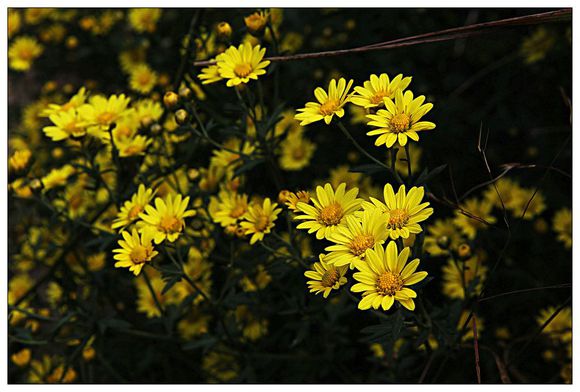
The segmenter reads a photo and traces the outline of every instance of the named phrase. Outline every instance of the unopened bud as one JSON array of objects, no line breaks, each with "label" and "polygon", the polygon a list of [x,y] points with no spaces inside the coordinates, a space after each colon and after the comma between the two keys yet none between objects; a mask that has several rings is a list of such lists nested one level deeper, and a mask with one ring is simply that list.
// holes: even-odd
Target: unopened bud
[{"label": "unopened bud", "polygon": [[179,96],[174,92],[173,91],[169,91],[165,93],[163,100],[164,104],[165,104],[166,108],[171,109],[178,105],[179,100]]}]

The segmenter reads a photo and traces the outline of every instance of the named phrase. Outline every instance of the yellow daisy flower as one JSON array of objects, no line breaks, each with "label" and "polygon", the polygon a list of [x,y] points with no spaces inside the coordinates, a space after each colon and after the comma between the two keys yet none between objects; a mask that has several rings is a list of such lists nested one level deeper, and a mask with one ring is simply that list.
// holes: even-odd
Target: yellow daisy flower
[{"label": "yellow daisy flower", "polygon": [[210,161],[210,165],[225,168],[234,169],[243,163],[241,162],[239,154],[232,151],[238,151],[245,155],[249,155],[253,153],[256,146],[248,141],[243,142],[237,138],[231,138],[222,144],[228,149],[218,149],[214,150]]},{"label": "yellow daisy flower", "polygon": [[26,71],[30,69],[35,59],[39,57],[43,52],[44,48],[38,42],[35,38],[27,36],[22,36],[15,39],[10,45],[8,52],[9,67],[17,71]]},{"label": "yellow daisy flower", "polygon": [[475,287],[474,287],[472,295],[478,295],[482,288],[488,268],[482,265],[482,258],[477,255],[475,255],[465,261],[457,263],[451,259],[442,268],[443,293],[451,299],[465,299],[465,293],[464,287],[469,287],[474,279],[479,279]]},{"label": "yellow daisy flower", "polygon": [[137,192],[132,196],[130,200],[125,201],[111,227],[113,229],[123,228],[133,223],[139,219],[139,215],[151,201],[155,192],[151,189],[146,188],[144,184],[140,184]]},{"label": "yellow daisy flower", "polygon": [[11,359],[13,363],[20,367],[24,367],[25,366],[30,362],[31,356],[31,350],[27,348],[25,348],[11,355]]},{"label": "yellow daisy flower", "polygon": [[423,104],[426,96],[420,96],[414,99],[413,93],[408,90],[403,94],[402,90],[397,90],[395,94],[395,101],[387,97],[384,98],[385,109],[378,110],[376,114],[369,114],[366,118],[372,119],[366,125],[378,127],[377,129],[367,132],[367,136],[372,136],[379,135],[375,142],[376,146],[386,145],[387,149],[391,147],[397,142],[402,146],[406,146],[408,138],[416,141],[420,140],[417,132],[427,130],[435,129],[435,124],[431,122],[419,120],[432,109],[433,105],[432,103]]},{"label": "yellow daisy flower", "polygon": [[43,187],[43,192],[47,191],[54,188],[66,185],[68,178],[76,172],[75,168],[71,165],[67,164],[60,168],[56,168],[52,170],[45,176],[41,180]]},{"label": "yellow daisy flower", "polygon": [[118,121],[127,114],[128,110],[127,109],[130,99],[123,94],[119,95],[112,95],[108,98],[99,95],[91,97],[88,104],[82,105],[78,110],[82,118],[90,125],[96,127],[96,132],[101,131],[107,131],[110,125]]},{"label": "yellow daisy flower", "polygon": [[68,112],[72,109],[76,109],[85,103],[87,97],[87,93],[85,87],[81,87],[76,94],[71,97],[69,101],[62,105],[54,104],[55,103],[48,104],[48,107],[41,112],[40,116],[45,117],[49,117],[53,114],[57,114],[63,112]]},{"label": "yellow daisy flower", "polygon": [[285,170],[290,171],[295,171],[300,170],[307,166],[308,166],[316,148],[315,144],[309,140],[303,137],[302,132],[295,132],[289,135],[280,143],[281,153],[279,160],[280,167]]},{"label": "yellow daisy flower", "polygon": [[148,126],[160,119],[164,112],[163,108],[159,102],[156,102],[150,99],[144,99],[138,101],[134,106],[136,113],[136,117],[140,123],[144,126]]},{"label": "yellow daisy flower", "polygon": [[312,280],[307,281],[308,289],[309,287],[311,293],[313,292],[316,294],[323,293],[323,297],[327,298],[332,290],[338,290],[343,285],[347,283],[347,279],[345,275],[348,269],[347,265],[341,266],[331,265],[325,262],[325,257],[321,254],[319,257],[319,262],[314,263],[311,270],[305,272],[304,276]]},{"label": "yellow daisy flower", "polygon": [[71,109],[67,111],[51,114],[49,118],[53,125],[44,127],[43,131],[47,137],[51,138],[54,141],[61,141],[70,138],[76,139],[81,138],[87,134],[87,122],[83,119],[78,111],[74,109]]},{"label": "yellow daisy flower", "polygon": [[244,17],[244,21],[247,29],[253,35],[260,35],[264,30],[269,20],[270,16],[270,11],[257,11],[248,16]]},{"label": "yellow daisy flower", "polygon": [[253,244],[258,241],[262,241],[265,234],[268,234],[275,225],[274,223],[278,215],[281,211],[281,208],[276,208],[278,203],[272,203],[269,198],[265,198],[262,205],[255,203],[249,206],[248,210],[244,216],[245,220],[240,223],[241,227],[246,235],[251,235],[250,244]]},{"label": "yellow daisy flower", "polygon": [[424,247],[426,252],[433,256],[449,255],[450,250],[453,250],[462,243],[460,230],[453,224],[453,218],[449,218],[445,219],[440,219],[436,220],[427,227],[427,235],[425,236]]},{"label": "yellow daisy flower", "polygon": [[295,217],[294,220],[306,220],[297,226],[298,229],[307,229],[309,234],[316,233],[316,239],[328,238],[332,233],[336,231],[338,226],[346,223],[346,217],[355,213],[360,207],[362,199],[357,198],[358,188],[353,188],[346,192],[346,184],[340,184],[335,191],[328,182],[324,187],[320,186],[316,187],[316,197],[311,197],[312,205],[307,204],[303,202],[298,202],[296,207],[302,214]]},{"label": "yellow daisy flower", "polygon": [[21,24],[22,24],[20,12],[18,10],[12,9],[8,9],[8,19],[7,23],[8,37],[9,39],[20,30]]},{"label": "yellow daisy flower", "polygon": [[128,16],[129,22],[132,28],[136,31],[141,33],[146,32],[153,33],[156,29],[156,24],[161,15],[161,10],[158,8],[136,8],[130,10]]},{"label": "yellow daisy flower", "polygon": [[247,43],[241,45],[237,48],[233,46],[229,47],[225,52],[216,58],[219,73],[222,78],[227,79],[227,86],[230,87],[236,86],[242,83],[247,83],[252,79],[257,80],[258,76],[266,73],[265,68],[270,64],[270,60],[262,61],[266,50],[257,45],[252,48],[251,44]]},{"label": "yellow daisy flower", "polygon": [[189,196],[182,199],[182,195],[178,194],[173,197],[168,194],[164,200],[158,197],[155,200],[155,207],[147,205],[144,212],[140,213],[139,216],[146,224],[141,227],[141,232],[151,231],[156,245],[159,244],[166,239],[170,242],[175,242],[183,230],[185,225],[184,218],[195,216],[196,211],[187,209],[189,201]]},{"label": "yellow daisy flower", "polygon": [[318,102],[310,102],[306,103],[305,107],[297,110],[299,113],[295,115],[294,119],[301,121],[300,125],[303,126],[318,121],[323,120],[328,126],[335,114],[341,119],[344,115],[344,106],[350,99],[348,93],[354,81],[349,79],[348,85],[344,78],[340,78],[338,82],[334,79],[331,80],[328,87],[328,94],[323,88],[319,87],[315,89],[314,94]]},{"label": "yellow daisy flower", "polygon": [[558,234],[557,239],[562,242],[568,250],[572,247],[572,211],[568,208],[563,208],[555,213],[553,220],[553,230]]},{"label": "yellow daisy flower", "polygon": [[310,192],[301,190],[296,192],[297,193],[292,192],[288,192],[284,194],[284,201],[278,200],[284,203],[291,211],[295,212],[299,211],[297,205],[300,201],[307,204],[310,203]]},{"label": "yellow daisy flower", "polygon": [[213,197],[217,203],[215,209],[211,214],[214,222],[218,223],[223,227],[227,227],[231,225],[236,225],[241,220],[248,210],[249,207],[248,202],[248,195],[244,194],[239,194],[232,190],[222,189],[219,193],[217,197]]},{"label": "yellow daisy flower", "polygon": [[387,230],[390,238],[394,240],[400,237],[404,239],[409,238],[410,234],[416,234],[421,233],[422,229],[419,223],[430,217],[433,213],[433,209],[429,207],[430,203],[428,202],[421,203],[424,196],[424,187],[412,187],[407,194],[405,185],[401,185],[396,195],[391,184],[386,184],[383,191],[384,203],[373,197],[370,197],[371,202],[363,201],[362,206],[364,210],[374,209],[378,209],[384,213],[387,220]]},{"label": "yellow daisy flower", "polygon": [[359,282],[351,287],[352,292],[363,292],[361,300],[358,305],[359,310],[366,310],[372,308],[377,309],[381,307],[386,311],[390,309],[396,300],[407,309],[412,311],[416,308],[413,299],[417,296],[416,292],[408,287],[422,281],[428,274],[424,271],[416,272],[420,260],[416,258],[407,264],[411,248],[405,247],[399,254],[396,242],[390,241],[386,248],[379,244],[375,245],[374,249],[368,249],[366,255],[366,262],[356,263],[356,268],[360,271],[353,274],[354,279]]},{"label": "yellow daisy flower", "polygon": [[114,264],[116,268],[129,268],[129,271],[133,272],[135,276],[139,275],[144,265],[159,253],[154,250],[152,242],[153,239],[152,232],[148,231],[142,232],[140,237],[137,230],[133,229],[131,235],[126,231],[121,232],[123,239],[118,241],[118,245],[122,248],[113,249],[113,253],[117,253],[113,258],[118,261]]},{"label": "yellow daisy flower", "polygon": [[235,317],[238,324],[242,329],[242,333],[243,337],[251,341],[256,341],[261,337],[267,334],[268,328],[268,320],[259,318],[252,313],[247,305],[238,305],[235,311]]},{"label": "yellow daisy flower", "polygon": [[30,162],[30,160],[32,153],[29,149],[25,149],[21,150],[17,150],[10,156],[9,161],[9,172],[19,172],[23,170],[27,167]]},{"label": "yellow daisy flower", "polygon": [[[496,218],[491,215],[493,205],[489,201],[485,200],[479,201],[476,197],[465,201],[461,206],[464,210],[477,217],[483,219],[491,224],[496,223]],[[487,225],[483,222],[463,214],[458,209],[455,212],[454,224],[461,229],[462,232],[471,240],[475,238],[478,230],[482,230],[487,228]]]},{"label": "yellow daisy flower", "polygon": [[130,71],[129,76],[129,85],[132,90],[138,92],[142,94],[148,94],[154,87],[158,80],[158,76],[156,72],[151,69],[148,65],[143,63],[136,66]]},{"label": "yellow daisy flower", "polygon": [[367,249],[371,249],[377,244],[383,244],[388,237],[388,233],[383,215],[379,209],[364,211],[359,219],[353,215],[346,217],[346,225],[338,227],[336,231],[327,237],[328,239],[336,244],[326,247],[325,251],[329,252],[324,260],[329,264],[337,266],[349,266],[352,270],[357,262],[362,262],[365,258],[365,253]]},{"label": "yellow daisy flower", "polygon": [[125,138],[115,143],[119,151],[119,157],[122,158],[130,157],[140,155],[144,155],[148,147],[152,142],[152,140],[142,135],[137,135],[132,138]]},{"label": "yellow daisy flower", "polygon": [[411,82],[412,78],[410,77],[404,77],[404,79],[402,74],[397,75],[393,80],[390,80],[388,74],[384,73],[379,76],[373,74],[370,76],[370,80],[364,82],[362,87],[357,85],[354,89],[358,95],[354,95],[351,99],[351,103],[365,108],[378,107],[384,106],[384,98],[386,97],[392,99],[395,97],[395,92],[398,90],[404,91]]},{"label": "yellow daisy flower", "polygon": [[[197,77],[201,80],[201,84],[205,85],[217,82],[223,79],[220,74],[218,64],[214,65],[211,65],[207,67],[201,69],[201,73]],[[218,59],[216,56],[216,61]]]}]

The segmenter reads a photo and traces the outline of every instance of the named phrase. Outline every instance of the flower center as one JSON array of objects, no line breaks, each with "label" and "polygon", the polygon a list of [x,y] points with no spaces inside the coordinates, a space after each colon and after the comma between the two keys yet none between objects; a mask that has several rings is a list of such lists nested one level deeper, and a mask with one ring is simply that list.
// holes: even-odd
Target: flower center
[{"label": "flower center", "polygon": [[320,113],[326,116],[327,115],[332,115],[339,107],[339,101],[334,99],[330,99],[325,102],[325,103],[321,104],[320,109],[319,108]]},{"label": "flower center", "polygon": [[161,219],[159,226],[164,233],[172,233],[179,232],[181,229],[182,225],[182,221],[178,219],[174,216],[166,216]]},{"label": "flower center", "polygon": [[147,248],[141,245],[137,245],[136,247],[131,250],[130,257],[132,262],[136,264],[141,264],[147,261],[149,256],[149,252]]},{"label": "flower center", "polygon": [[335,225],[339,224],[343,216],[343,212],[342,208],[340,204],[335,202],[323,208],[320,212],[319,217],[319,221],[323,223],[328,226]]},{"label": "flower center", "polygon": [[255,224],[255,229],[258,231],[262,231],[266,229],[269,223],[269,219],[267,216],[263,215],[262,215],[260,216],[259,216]]},{"label": "flower center", "polygon": [[396,133],[398,133],[403,132],[408,130],[410,122],[410,118],[407,114],[403,113],[402,113],[394,115],[391,119],[391,124],[392,130]]},{"label": "flower center", "polygon": [[140,85],[146,85],[150,83],[152,78],[151,79],[151,74],[147,72],[144,72],[139,75],[138,74],[137,80]]},{"label": "flower center", "polygon": [[406,210],[402,209],[394,209],[389,212],[389,218],[387,228],[390,229],[399,229],[403,227],[409,220],[409,216]]},{"label": "flower center", "polygon": [[387,271],[380,275],[377,279],[376,284],[376,289],[381,295],[386,296],[392,296],[402,289],[404,284],[402,280],[399,275],[396,275],[391,272]]},{"label": "flower center", "polygon": [[304,158],[305,154],[305,152],[303,148],[301,147],[299,147],[292,150],[292,156],[295,160],[299,160]]},{"label": "flower center", "polygon": [[235,205],[235,206],[231,211],[229,215],[233,218],[237,218],[236,219],[242,216],[246,211],[246,205],[243,203],[239,203]]},{"label": "flower center", "polygon": [[370,98],[370,102],[375,105],[383,103],[383,98],[388,95],[388,92],[386,91],[378,91]]},{"label": "flower center", "polygon": [[31,48],[24,48],[20,50],[19,55],[20,59],[27,61],[32,59],[34,56]]},{"label": "flower center", "polygon": [[105,112],[98,115],[97,120],[100,124],[108,124],[112,122],[116,117],[117,116],[113,113],[109,112]]},{"label": "flower center", "polygon": [[64,129],[69,135],[74,136],[83,136],[85,133],[85,129],[81,127],[78,127],[75,121],[73,121],[65,126]]},{"label": "flower center", "polygon": [[136,205],[132,207],[128,213],[129,220],[130,219],[134,219],[142,212],[143,208],[139,205]]},{"label": "flower center", "polygon": [[252,71],[252,66],[248,63],[240,63],[242,64],[237,64],[234,68],[234,73],[239,77],[244,78],[248,76]]},{"label": "flower center", "polygon": [[333,267],[329,267],[329,269],[325,271],[321,279],[321,285],[325,287],[333,287],[339,279],[340,275],[337,269]]},{"label": "flower center", "polygon": [[349,245],[351,252],[357,256],[363,255],[367,249],[371,248],[375,244],[374,236],[362,234],[355,237]]}]

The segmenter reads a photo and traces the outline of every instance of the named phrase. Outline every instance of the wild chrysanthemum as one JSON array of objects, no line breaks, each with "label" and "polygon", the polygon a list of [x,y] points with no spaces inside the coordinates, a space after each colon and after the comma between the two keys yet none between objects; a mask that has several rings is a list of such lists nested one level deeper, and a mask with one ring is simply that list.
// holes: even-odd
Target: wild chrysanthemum
[{"label": "wild chrysanthemum", "polygon": [[71,165],[67,164],[60,168],[56,168],[52,170],[45,176],[41,180],[43,187],[43,192],[47,191],[54,188],[66,185],[68,178],[76,172],[75,168]]},{"label": "wild chrysanthemum", "polygon": [[355,263],[365,261],[365,254],[367,249],[371,249],[377,244],[383,244],[388,236],[387,226],[382,212],[377,209],[364,211],[359,218],[353,215],[346,217],[346,225],[339,226],[335,232],[328,236],[328,239],[335,244],[325,248],[328,253],[324,260],[329,264],[337,266],[350,266],[351,270],[355,267]]},{"label": "wild chrysanthemum", "polygon": [[[558,313],[542,331],[542,333],[546,334],[552,339],[567,343],[572,341],[572,312],[571,307],[565,307],[558,312]],[[541,326],[556,313],[557,307],[551,306],[545,309],[542,309],[536,319],[539,326]]]},{"label": "wild chrysanthemum", "polygon": [[553,229],[557,234],[557,239],[563,243],[568,250],[572,247],[572,211],[568,208],[563,208],[555,213],[553,220]]},{"label": "wild chrysanthemum", "polygon": [[429,207],[429,202],[422,203],[424,195],[424,187],[412,187],[407,194],[405,185],[401,185],[396,195],[395,194],[393,188],[390,184],[386,184],[383,191],[384,203],[373,197],[370,197],[371,202],[363,201],[362,206],[364,210],[378,209],[383,212],[387,222],[387,231],[391,239],[403,238],[407,238],[412,234],[416,234],[421,233],[422,229],[419,223],[427,219],[433,214],[433,209]]},{"label": "wild chrysanthemum", "polygon": [[[224,168],[234,169],[238,166],[242,164],[241,155],[250,155],[255,149],[255,145],[248,141],[242,141],[237,138],[230,138],[222,145],[228,149],[217,149],[213,151],[213,156],[212,156],[209,164]],[[234,151],[240,152],[238,154]]]},{"label": "wild chrysanthemum", "polygon": [[94,127],[96,133],[107,131],[110,125],[118,121],[127,114],[128,110],[127,107],[131,99],[123,94],[120,95],[112,95],[108,98],[101,96],[94,96],[89,99],[89,103],[81,106],[78,110],[81,116],[86,123],[92,127]]},{"label": "wild chrysanthemum", "polygon": [[[482,257],[475,255],[464,261],[456,262],[451,259],[442,268],[443,273],[442,275],[443,293],[451,299],[464,299],[466,294],[465,289],[472,287],[471,295],[478,295],[483,286],[483,283],[486,277],[487,269],[482,263]],[[477,278],[477,284],[472,283]]]},{"label": "wild chrysanthemum", "polygon": [[280,144],[281,154],[279,162],[281,168],[288,171],[295,171],[300,170],[307,166],[308,166],[316,148],[315,144],[303,136],[301,132],[295,132],[288,135]]},{"label": "wild chrysanthemum", "polygon": [[470,199],[461,204],[462,209],[468,212],[471,216],[466,215],[459,210],[455,210],[454,224],[461,229],[462,232],[470,239],[475,239],[478,230],[482,230],[487,228],[487,224],[480,219],[482,219],[490,224],[496,223],[496,218],[491,215],[493,205],[489,201],[485,200],[480,201],[476,198]]},{"label": "wild chrysanthemum", "polygon": [[70,109],[67,111],[51,114],[49,118],[53,125],[44,127],[43,132],[54,141],[61,141],[70,138],[80,138],[86,135],[87,131],[87,123],[75,109]]},{"label": "wild chrysanthemum", "polygon": [[292,192],[288,192],[285,197],[284,203],[291,211],[295,212],[299,211],[297,205],[300,202],[307,204],[310,202],[310,192],[301,190],[296,192],[297,193]]},{"label": "wild chrysanthemum", "polygon": [[278,215],[281,211],[281,209],[277,208],[277,203],[272,203],[269,198],[265,198],[262,204],[256,203],[251,204],[248,210],[244,216],[244,220],[240,223],[245,235],[251,235],[250,244],[253,244],[258,241],[262,241],[265,234],[268,234],[275,225],[274,223]]},{"label": "wild chrysanthemum", "polygon": [[249,207],[248,200],[248,195],[244,194],[239,194],[234,191],[226,189],[221,189],[216,199],[216,205],[214,210],[211,214],[214,222],[218,223],[223,227],[227,227],[231,225],[237,225],[238,223],[246,213]]},{"label": "wild chrysanthemum", "polygon": [[[211,65],[201,69],[201,72],[198,77],[203,85],[214,83],[219,81],[223,79],[219,72],[219,68],[217,64]],[[218,59],[216,56],[216,61]]]},{"label": "wild chrysanthemum", "polygon": [[29,149],[16,150],[10,157],[9,160],[9,170],[12,172],[19,172],[25,169],[29,164],[32,153]]},{"label": "wild chrysanthemum", "polygon": [[242,333],[243,337],[251,341],[256,341],[261,337],[267,334],[268,328],[268,320],[264,319],[258,317],[252,313],[247,305],[240,305],[236,308],[235,313],[236,321],[242,329]]},{"label": "wild chrysanthemum", "polygon": [[148,126],[155,122],[159,120],[163,114],[163,108],[159,102],[156,102],[150,99],[142,99],[137,102],[134,107],[136,113],[136,117],[140,123],[144,126]]},{"label": "wild chrysanthemum", "polygon": [[356,105],[366,108],[377,107],[384,107],[384,98],[386,97],[391,99],[395,98],[395,92],[398,90],[404,91],[409,85],[412,79],[411,77],[404,77],[404,79],[402,74],[397,75],[393,80],[390,80],[388,74],[384,73],[379,76],[373,74],[370,76],[370,80],[364,82],[362,87],[357,85],[353,90],[359,95],[355,95],[351,98],[351,102]]},{"label": "wild chrysanthemum", "polygon": [[424,249],[429,254],[435,256],[449,255],[449,252],[457,248],[462,243],[461,234],[458,228],[453,224],[453,218],[448,218],[446,219],[440,219],[436,220],[427,227],[427,235],[425,236]]},{"label": "wild chrysanthemum", "polygon": [[385,109],[378,110],[376,114],[370,114],[366,117],[372,120],[366,124],[379,128],[366,133],[370,136],[379,135],[375,142],[376,146],[386,145],[387,149],[391,147],[397,142],[402,146],[406,146],[408,138],[416,141],[420,140],[417,132],[427,130],[435,129],[435,124],[431,122],[419,120],[432,109],[433,103],[422,104],[425,100],[425,96],[420,96],[414,99],[413,93],[408,90],[403,94],[402,90],[397,90],[395,94],[395,101],[387,97],[384,98]]},{"label": "wild chrysanthemum", "polygon": [[142,269],[146,263],[152,260],[158,253],[154,248],[152,242],[152,233],[148,231],[142,232],[140,236],[137,230],[133,229],[131,235],[126,231],[121,232],[123,239],[118,241],[118,243],[121,248],[114,249],[113,252],[117,254],[113,257],[116,260],[115,267],[120,268],[128,268],[135,276],[139,275]]},{"label": "wild chrysanthemum", "polygon": [[26,36],[22,36],[15,39],[10,45],[8,52],[9,68],[19,71],[26,71],[30,69],[35,59],[39,57],[43,52],[43,46],[39,44],[35,38]]},{"label": "wild chrysanthemum", "polygon": [[356,262],[356,268],[360,271],[353,274],[354,279],[359,282],[351,287],[352,292],[363,292],[363,296],[357,308],[364,310],[382,307],[385,311],[390,309],[396,300],[407,309],[413,311],[415,307],[413,299],[417,296],[416,292],[408,287],[422,281],[427,275],[426,271],[415,272],[421,260],[415,259],[407,264],[411,248],[405,247],[399,254],[396,242],[390,241],[386,248],[379,244],[372,249],[367,250],[366,257],[366,262]]},{"label": "wild chrysanthemum", "polygon": [[69,101],[62,105],[52,103],[48,105],[48,107],[41,112],[40,116],[46,117],[50,117],[52,114],[56,114],[64,112],[68,112],[72,109],[76,109],[85,103],[87,97],[87,93],[85,87],[81,87],[76,94],[71,97]]},{"label": "wild chrysanthemum", "polygon": [[129,74],[129,85],[132,90],[138,92],[142,94],[148,94],[153,88],[157,82],[158,78],[157,73],[150,68],[147,64],[139,64],[132,69]]},{"label": "wild chrysanthemum", "polygon": [[350,99],[348,93],[354,81],[350,80],[347,85],[345,78],[340,78],[338,82],[334,79],[331,80],[328,87],[328,94],[323,88],[319,87],[315,89],[314,94],[318,102],[310,102],[306,103],[305,107],[297,110],[299,113],[295,115],[295,119],[300,121],[302,126],[318,121],[323,120],[327,125],[331,123],[332,119],[335,114],[341,119],[344,115],[344,106]]},{"label": "wild chrysanthemum", "polygon": [[216,58],[219,73],[222,78],[227,79],[227,86],[230,87],[236,86],[242,83],[247,83],[252,79],[257,81],[257,77],[266,73],[265,68],[270,64],[270,60],[262,61],[266,50],[258,45],[253,47],[248,43],[241,45],[237,48],[233,46],[229,47],[222,55]]},{"label": "wild chrysanthemum", "polygon": [[343,285],[347,283],[347,279],[345,275],[348,269],[347,265],[341,266],[331,265],[326,262],[324,255],[319,255],[319,262],[314,263],[311,270],[309,270],[304,273],[305,277],[311,279],[307,283],[311,293],[313,292],[316,294],[323,293],[323,297],[327,298],[332,290],[337,290]]},{"label": "wild chrysanthemum", "polygon": [[114,229],[123,228],[133,223],[139,219],[139,215],[151,201],[155,192],[151,189],[146,188],[144,184],[140,184],[137,192],[132,196],[130,200],[125,201],[111,227]]},{"label": "wild chrysanthemum", "polygon": [[140,227],[140,232],[151,231],[156,244],[159,244],[166,239],[170,242],[175,242],[178,238],[183,230],[185,225],[184,218],[191,217],[196,214],[196,210],[187,210],[189,201],[189,197],[182,198],[180,194],[173,196],[168,194],[164,200],[158,197],[155,200],[155,207],[147,205],[144,212],[140,213],[139,216],[146,224]]},{"label": "wild chrysanthemum", "polygon": [[338,187],[335,192],[330,184],[326,183],[324,187],[320,186],[316,187],[316,197],[311,197],[312,205],[302,202],[298,202],[296,207],[303,215],[298,215],[293,219],[300,220],[306,220],[297,226],[298,229],[307,229],[309,234],[316,233],[316,239],[328,238],[332,233],[336,231],[338,226],[346,223],[346,217],[355,213],[360,207],[362,199],[357,198],[358,188],[353,188],[346,192],[346,184],[342,183]]},{"label": "wild chrysanthemum", "polygon": [[270,18],[270,11],[257,11],[252,14],[243,18],[247,29],[253,35],[260,35],[264,30]]},{"label": "wild chrysanthemum", "polygon": [[134,30],[141,33],[146,32],[150,33],[154,32],[156,28],[156,24],[161,15],[161,10],[157,8],[134,8],[129,11],[128,19],[131,26]]},{"label": "wild chrysanthemum", "polygon": [[152,140],[142,135],[136,135],[132,138],[125,138],[115,143],[118,149],[120,158],[123,158],[140,155],[144,155],[148,147],[152,142]]}]

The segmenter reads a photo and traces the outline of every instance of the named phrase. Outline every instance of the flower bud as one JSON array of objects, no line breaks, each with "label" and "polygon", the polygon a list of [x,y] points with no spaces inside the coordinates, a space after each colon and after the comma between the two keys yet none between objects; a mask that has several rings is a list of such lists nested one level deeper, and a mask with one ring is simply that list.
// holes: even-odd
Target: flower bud
[{"label": "flower bud", "polygon": [[231,37],[232,33],[232,28],[229,23],[225,22],[220,22],[216,27],[216,31],[218,38],[225,41],[230,39],[229,38]]},{"label": "flower bud", "polygon": [[186,124],[189,118],[189,116],[186,110],[182,109],[179,109],[179,110],[175,112],[175,117],[176,121],[179,125],[183,125]]},{"label": "flower bud", "polygon": [[245,24],[248,31],[251,35],[256,36],[261,36],[265,29],[268,22],[269,14],[259,11],[261,12],[256,12],[244,18]]},{"label": "flower bud", "polygon": [[178,92],[180,97],[184,99],[187,99],[191,98],[192,92],[188,87],[184,86],[180,87]]},{"label": "flower bud", "polygon": [[179,100],[179,96],[174,92],[173,91],[169,91],[165,93],[163,100],[164,104],[165,104],[166,108],[171,109],[178,105]]},{"label": "flower bud", "polygon": [[460,245],[457,249],[457,254],[459,259],[463,261],[467,260],[468,259],[472,256],[471,248],[467,243],[466,245],[465,243]]}]

